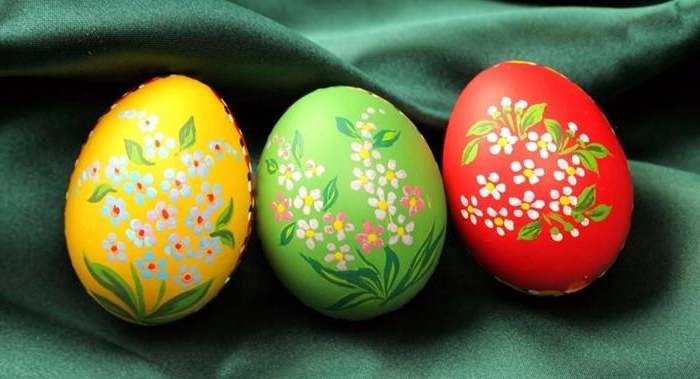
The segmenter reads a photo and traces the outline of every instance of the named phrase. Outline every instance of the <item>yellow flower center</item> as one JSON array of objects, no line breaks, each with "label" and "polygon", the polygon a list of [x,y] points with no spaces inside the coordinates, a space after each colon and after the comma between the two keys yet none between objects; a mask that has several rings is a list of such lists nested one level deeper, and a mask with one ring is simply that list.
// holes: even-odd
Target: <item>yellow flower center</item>
[{"label": "yellow flower center", "polygon": [[485,187],[489,192],[493,192],[496,187],[494,183],[490,182],[488,182],[485,186]]},{"label": "yellow flower center", "polygon": [[529,178],[533,176],[534,175],[534,171],[532,169],[526,168],[527,169],[523,170],[523,176],[526,176],[524,177]]},{"label": "yellow flower center", "polygon": [[372,233],[367,236],[367,240],[372,243],[373,243],[378,240],[378,236],[376,234]]},{"label": "yellow flower center", "polygon": [[574,167],[568,166],[570,167],[567,167],[565,171],[566,171],[567,175],[572,176],[574,175],[576,171]]},{"label": "yellow flower center", "polygon": [[395,173],[392,171],[388,171],[387,170],[386,175],[387,180],[392,181],[395,177]]},{"label": "yellow flower center", "polygon": [[315,232],[312,230],[306,230],[305,232],[305,236],[308,238],[313,238],[315,236]]},{"label": "yellow flower center", "polygon": [[287,179],[291,179],[292,177],[292,173],[291,171],[287,171],[285,174],[285,176]]},{"label": "yellow flower center", "polygon": [[472,205],[468,205],[466,209],[469,214],[475,213],[474,212],[474,207]]},{"label": "yellow flower center", "polygon": [[362,130],[366,131],[370,131],[371,129],[371,125],[367,124],[369,123],[364,123],[361,127]]},{"label": "yellow flower center", "polygon": [[406,235],[405,234],[405,228],[400,226],[400,227],[397,228],[397,235],[402,236]]},{"label": "yellow flower center", "polygon": [[307,195],[304,199],[304,202],[305,206],[311,206],[313,203],[313,199],[311,195]]},{"label": "yellow flower center", "polygon": [[502,137],[498,139],[497,143],[500,147],[504,147],[504,146],[508,145],[508,142],[506,138]]},{"label": "yellow flower center", "polygon": [[560,204],[562,204],[564,206],[570,205],[571,203],[570,198],[567,196],[561,196],[559,200]]},{"label": "yellow flower center", "polygon": [[360,149],[358,153],[360,157],[364,159],[369,158],[370,154],[369,150],[367,149]]},{"label": "yellow flower center", "polygon": [[344,254],[343,253],[338,251],[334,253],[333,258],[338,261],[342,260],[344,258]]},{"label": "yellow flower center", "polygon": [[494,224],[499,227],[504,225],[504,221],[503,218],[499,217],[496,217],[494,220]]},{"label": "yellow flower center", "polygon": [[276,209],[277,213],[284,213],[286,209],[283,203],[278,203]]},{"label": "yellow flower center", "polygon": [[545,149],[547,146],[547,142],[543,140],[539,140],[538,142],[537,140],[537,146],[541,149]]},{"label": "yellow flower center", "polygon": [[378,208],[382,210],[387,210],[388,208],[388,204],[386,200],[380,200],[378,203]]},{"label": "yellow flower center", "polygon": [[333,227],[336,231],[340,231],[343,230],[344,226],[343,222],[339,220],[336,219],[333,223]]},{"label": "yellow flower center", "polygon": [[531,208],[531,204],[524,202],[522,203],[521,204],[521,209],[525,211],[529,210]]},{"label": "yellow flower center", "polygon": [[369,178],[365,175],[362,175],[359,179],[360,183],[363,184],[367,184],[369,182]]},{"label": "yellow flower center", "polygon": [[415,197],[411,197],[409,200],[409,206],[411,207],[415,207],[417,204],[417,199]]}]

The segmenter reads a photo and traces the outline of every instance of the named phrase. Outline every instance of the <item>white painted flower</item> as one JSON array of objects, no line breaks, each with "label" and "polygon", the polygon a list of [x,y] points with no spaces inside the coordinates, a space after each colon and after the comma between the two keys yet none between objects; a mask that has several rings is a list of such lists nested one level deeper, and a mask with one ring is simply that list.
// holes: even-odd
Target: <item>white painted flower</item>
[{"label": "white painted flower", "polygon": [[579,230],[576,228],[574,228],[570,230],[570,232],[571,236],[575,238],[579,236],[580,234]]},{"label": "white painted flower", "polygon": [[375,187],[373,182],[376,176],[375,171],[370,169],[366,170],[363,170],[359,168],[353,168],[353,174],[356,179],[351,182],[351,188],[356,191],[362,188],[364,188],[366,192],[370,193],[374,193]]},{"label": "white painted flower", "polygon": [[171,149],[175,148],[176,144],[174,139],[169,137],[165,138],[162,133],[158,132],[153,135],[148,135],[144,137],[144,156],[148,159],[153,159],[156,155],[161,158],[166,158],[168,155]]},{"label": "white painted flower", "polygon": [[[372,107],[368,107],[366,111],[369,114],[373,114],[377,111]],[[379,109],[380,113],[384,113],[383,109]]]},{"label": "white painted flower", "polygon": [[581,221],[580,224],[584,227],[588,226],[590,223],[590,219],[584,217]]},{"label": "white painted flower", "polygon": [[543,159],[547,159],[550,153],[556,152],[556,145],[554,144],[552,136],[548,133],[544,133],[540,135],[533,131],[528,133],[528,141],[526,144],[526,149],[529,151],[534,152],[539,150],[540,155]]},{"label": "white painted flower", "polygon": [[298,238],[306,240],[306,246],[310,249],[315,249],[315,243],[319,241],[323,241],[323,233],[317,231],[319,224],[316,219],[312,219],[308,221],[302,220],[298,220],[296,234]]},{"label": "white painted flower", "polygon": [[277,153],[278,156],[284,159],[289,159],[291,156],[291,145],[290,143],[286,143],[285,145],[284,140],[280,138],[282,142],[280,142],[281,146],[281,147],[278,148]]},{"label": "white painted flower", "polygon": [[578,131],[578,127],[576,123],[572,122],[569,122],[567,125],[568,129],[571,133],[572,135],[574,134]]},{"label": "white painted flower", "polygon": [[567,160],[563,159],[558,159],[557,165],[560,170],[554,170],[554,177],[557,181],[561,181],[566,180],[569,184],[573,186],[577,184],[577,177],[583,177],[585,174],[585,170],[580,166],[581,162],[580,157],[575,154],[571,156],[571,165]]},{"label": "white painted flower", "polygon": [[572,207],[575,207],[577,203],[577,197],[572,194],[572,188],[567,186],[568,187],[564,187],[561,193],[553,188],[550,192],[550,195],[552,200],[549,204],[550,209],[555,212],[559,212],[560,208],[566,216],[571,215]]},{"label": "white painted flower", "polygon": [[109,159],[107,168],[105,172],[107,177],[112,181],[114,185],[118,186],[122,180],[125,180],[128,176],[128,171],[126,167],[128,162],[128,159],[126,155],[120,156],[113,156]]},{"label": "white painted flower", "polygon": [[495,200],[499,200],[502,193],[504,193],[506,189],[506,185],[503,183],[499,183],[499,175],[494,172],[489,174],[488,178],[481,174],[477,175],[477,183],[483,186],[479,191],[480,196],[486,198],[484,197],[492,196]]},{"label": "white painted flower", "polygon": [[159,117],[156,115],[151,115],[147,117],[139,117],[138,124],[138,126],[141,131],[141,132],[148,133],[153,131],[159,122]]},{"label": "white painted flower", "polygon": [[312,208],[317,211],[320,211],[323,206],[323,202],[320,198],[321,194],[320,189],[313,189],[309,192],[305,186],[300,186],[298,193],[293,202],[294,207],[298,209],[302,209],[303,214],[308,215],[310,214]]},{"label": "white painted flower", "polygon": [[410,221],[405,224],[406,218],[404,215],[399,215],[395,221],[391,221],[388,225],[388,229],[391,234],[389,240],[389,244],[393,245],[400,241],[406,245],[411,245],[413,241],[413,237],[411,234],[415,227],[414,221]]},{"label": "white painted flower", "polygon": [[96,160],[88,167],[87,172],[87,176],[94,182],[100,181],[99,180],[100,161]]},{"label": "white painted flower", "polygon": [[519,218],[526,214],[530,219],[535,220],[540,217],[539,210],[544,209],[545,203],[543,200],[536,200],[535,195],[533,191],[528,190],[525,191],[522,199],[515,197],[510,197],[509,202],[510,205],[517,208],[513,212],[514,216]]},{"label": "white painted flower", "polygon": [[296,170],[293,164],[289,163],[290,164],[281,164],[278,169],[279,175],[277,179],[278,185],[283,185],[287,190],[291,190],[294,186],[294,183],[300,180],[302,176],[301,172]]},{"label": "white painted flower", "polygon": [[368,198],[368,203],[371,207],[375,208],[374,211],[375,217],[379,220],[383,220],[387,218],[387,214],[393,216],[396,212],[396,207],[394,203],[396,199],[396,194],[393,192],[389,192],[385,194],[384,190],[381,188],[376,188],[376,197]]},{"label": "white painted flower", "polygon": [[[373,129],[374,130],[376,130],[376,126],[374,123],[363,121],[357,121],[356,124],[357,129],[360,130],[360,133],[363,137],[368,138],[372,138]],[[365,115],[367,114],[362,114]]]},{"label": "white painted flower", "polygon": [[308,160],[306,163],[306,169],[304,175],[309,179],[315,176],[319,176],[323,174],[325,172],[325,168],[323,165],[317,164],[312,160]]},{"label": "white painted flower", "polygon": [[362,162],[365,167],[370,167],[373,159],[379,159],[381,156],[378,150],[374,149],[370,141],[366,141],[361,144],[357,142],[352,142],[351,145],[353,152],[351,155],[351,160]]},{"label": "white painted flower", "polygon": [[494,144],[490,146],[489,151],[491,154],[496,155],[502,151],[506,154],[512,154],[513,150],[513,145],[518,141],[518,137],[511,134],[510,128],[501,128],[500,133],[491,132],[487,136],[487,141]]},{"label": "white painted flower", "polygon": [[563,239],[563,235],[559,230],[558,228],[554,227],[550,229],[550,235],[553,241],[558,242],[562,241]]},{"label": "white painted flower", "polygon": [[459,198],[464,209],[461,209],[461,214],[464,219],[470,220],[475,226],[479,217],[483,217],[483,212],[477,208],[478,204],[477,198],[473,195],[468,198],[463,195]]},{"label": "white painted flower", "polygon": [[590,142],[589,136],[587,134],[583,133],[579,135],[578,142],[581,146]]},{"label": "white painted flower", "polygon": [[399,189],[399,180],[406,178],[407,173],[403,170],[397,170],[396,160],[389,160],[386,166],[379,164],[375,167],[380,176],[379,177],[378,182],[380,186],[385,186],[389,184],[393,187]]},{"label": "white painted flower", "polygon": [[515,107],[516,111],[521,111],[526,108],[527,108],[528,104],[525,100],[519,100],[519,101],[515,103]]},{"label": "white painted flower", "polygon": [[508,97],[503,97],[501,100],[501,106],[505,108],[506,107],[510,107],[511,105],[511,99]]},{"label": "white painted flower", "polygon": [[495,118],[498,112],[497,107],[495,106],[490,106],[487,108],[487,112],[491,117]]},{"label": "white painted flower", "polygon": [[503,207],[498,211],[491,207],[488,207],[487,210],[488,218],[485,219],[484,223],[487,227],[491,229],[495,229],[498,235],[503,236],[505,235],[506,231],[514,231],[514,222],[508,218],[508,213],[507,208]]},{"label": "white painted flower", "polygon": [[349,245],[345,244],[337,246],[333,243],[328,243],[326,246],[329,252],[324,258],[325,261],[329,263],[332,262],[336,262],[336,268],[342,271],[347,270],[347,262],[352,262],[355,258],[353,254],[349,254],[350,249]]},{"label": "white painted flower", "polygon": [[521,163],[517,161],[512,162],[510,166],[512,171],[518,174],[513,177],[514,184],[521,184],[528,180],[529,184],[533,185],[539,182],[540,179],[545,173],[543,168],[537,168],[533,160],[531,159],[526,159]]}]

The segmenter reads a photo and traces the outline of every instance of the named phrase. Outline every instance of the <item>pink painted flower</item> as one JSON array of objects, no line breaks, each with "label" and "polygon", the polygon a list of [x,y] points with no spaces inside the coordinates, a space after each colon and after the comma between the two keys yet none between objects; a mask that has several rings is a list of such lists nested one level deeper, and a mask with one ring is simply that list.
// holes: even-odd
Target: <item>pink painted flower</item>
[{"label": "pink painted flower", "polygon": [[330,213],[326,213],[323,217],[323,220],[329,224],[324,227],[324,231],[329,234],[335,234],[338,240],[341,241],[345,239],[345,233],[349,232],[354,230],[354,225],[347,223],[345,213],[341,212],[334,216]]},{"label": "pink painted flower", "polygon": [[324,258],[327,263],[334,262],[336,263],[336,268],[342,271],[347,270],[347,262],[351,262],[355,259],[354,255],[348,253],[350,249],[349,245],[346,244],[338,246],[332,243],[328,243],[327,248],[329,252]]},{"label": "pink painted flower", "polygon": [[424,202],[421,198],[421,190],[419,186],[412,187],[407,185],[403,187],[403,192],[404,196],[400,199],[400,205],[404,207],[408,207],[410,216],[415,216],[417,212],[423,210],[425,206]]},{"label": "pink painted flower", "polygon": [[290,199],[284,198],[282,192],[277,192],[277,201],[271,201],[271,207],[274,213],[274,218],[276,222],[282,221],[283,220],[288,221],[292,219],[292,214],[290,210],[289,211],[291,201]]},{"label": "pink painted flower", "polygon": [[358,234],[355,240],[361,243],[361,249],[363,253],[368,254],[374,248],[382,248],[384,245],[381,235],[385,229],[379,225],[375,226],[370,222],[368,221],[363,224],[363,232]]}]

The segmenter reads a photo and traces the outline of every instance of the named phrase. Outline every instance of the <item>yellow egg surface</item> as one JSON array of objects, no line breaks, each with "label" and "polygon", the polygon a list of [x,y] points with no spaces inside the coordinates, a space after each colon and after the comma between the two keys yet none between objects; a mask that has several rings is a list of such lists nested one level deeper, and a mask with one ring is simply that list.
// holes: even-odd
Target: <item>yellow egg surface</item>
[{"label": "yellow egg surface", "polygon": [[65,235],[72,264],[85,289],[103,308],[117,317],[134,323],[147,325],[162,324],[182,318],[196,311],[217,295],[238,263],[249,239],[253,206],[250,162],[243,137],[226,104],[207,85],[187,77],[174,75],[153,80],[126,94],[98,121],[76,161],[66,196]]}]

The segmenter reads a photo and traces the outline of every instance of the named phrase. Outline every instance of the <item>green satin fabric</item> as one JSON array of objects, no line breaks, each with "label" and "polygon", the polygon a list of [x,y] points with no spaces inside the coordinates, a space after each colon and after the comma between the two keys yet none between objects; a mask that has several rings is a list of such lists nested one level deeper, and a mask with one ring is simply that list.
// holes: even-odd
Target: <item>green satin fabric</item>
[{"label": "green satin fabric", "polygon": [[[700,296],[700,229],[695,219],[700,212],[700,129],[694,92],[700,77],[700,1],[570,2],[360,1],[331,3],[318,0],[296,1],[106,2],[5,1],[0,1],[0,377],[522,377],[685,377],[700,371]],[[157,328],[134,327],[106,314],[86,295],[71,268],[63,235],[64,194],[76,155],[95,122],[122,93],[155,75],[180,72],[207,82],[229,102],[248,141],[254,163],[275,121],[294,100],[315,88],[343,84],[365,87],[391,100],[410,117],[425,134],[439,161],[445,124],[460,90],[477,72],[502,60],[530,60],[551,66],[577,82],[597,101],[615,128],[630,161],[635,187],[635,208],[630,239],[617,262],[606,276],[579,294],[553,299],[526,297],[499,284],[476,265],[451,230],[437,271],[421,294],[401,310],[373,321],[353,323],[330,320],[304,307],[275,280],[255,237],[239,269],[218,297],[198,313],[182,321]]]}]

